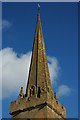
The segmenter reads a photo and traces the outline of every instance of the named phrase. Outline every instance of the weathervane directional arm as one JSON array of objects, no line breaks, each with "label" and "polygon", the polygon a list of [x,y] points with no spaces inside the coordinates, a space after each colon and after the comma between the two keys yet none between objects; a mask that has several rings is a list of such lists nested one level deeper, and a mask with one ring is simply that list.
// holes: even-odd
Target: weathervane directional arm
[{"label": "weathervane directional arm", "polygon": [[38,14],[40,11],[40,4],[38,2]]}]

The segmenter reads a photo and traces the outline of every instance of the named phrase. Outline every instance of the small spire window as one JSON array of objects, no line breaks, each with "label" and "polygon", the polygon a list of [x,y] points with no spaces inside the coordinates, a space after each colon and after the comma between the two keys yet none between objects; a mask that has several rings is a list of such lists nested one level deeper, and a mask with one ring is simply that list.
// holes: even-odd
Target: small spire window
[{"label": "small spire window", "polygon": [[40,87],[38,87],[38,92],[37,97],[41,98],[40,97],[40,92],[41,94]]}]

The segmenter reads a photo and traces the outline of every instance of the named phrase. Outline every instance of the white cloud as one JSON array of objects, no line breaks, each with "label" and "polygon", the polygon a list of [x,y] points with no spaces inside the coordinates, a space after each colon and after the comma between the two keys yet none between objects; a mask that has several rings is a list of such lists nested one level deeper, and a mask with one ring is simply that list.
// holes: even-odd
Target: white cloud
[{"label": "white cloud", "polygon": [[0,30],[4,29],[9,28],[12,26],[12,23],[7,20],[3,20],[1,21],[0,19]]},{"label": "white cloud", "polygon": [[12,26],[12,23],[6,20],[2,20],[2,29],[9,28]]},{"label": "white cloud", "polygon": [[[20,56],[20,58],[17,57],[17,54],[13,51],[14,50],[10,48],[6,48],[2,50],[2,84],[3,92],[2,90],[3,98],[5,97],[9,97],[12,93],[16,92],[14,93],[19,93],[20,88],[21,86],[26,87],[26,83],[28,75],[29,63],[30,65],[31,52],[29,52],[26,54]],[[1,55],[0,57],[1,59]]]},{"label": "white cloud", "polygon": [[[29,52],[25,54],[23,54],[19,57],[17,57],[17,53],[14,52],[12,48],[4,48],[4,49],[0,51],[0,66],[1,64],[1,52],[2,54],[2,83],[3,93],[2,91],[3,95],[3,98],[8,97],[14,93],[20,94],[19,93],[21,85],[22,86],[24,87],[24,93],[25,93],[27,82],[28,75],[29,71],[30,62],[31,58],[31,52]],[[54,57],[49,57],[48,55],[48,60],[50,63],[49,62],[49,67],[51,79],[51,80],[55,81],[53,80],[56,79],[58,75],[59,68],[58,67],[58,62],[56,58]],[[1,68],[0,71],[1,73]],[[0,86],[1,88],[1,83]]]},{"label": "white cloud", "polygon": [[48,63],[50,75],[51,80],[51,84],[55,84],[57,79],[58,79],[58,76],[60,71],[60,67],[58,61],[56,57],[51,57],[49,56],[47,57],[49,64]]},{"label": "white cloud", "polygon": [[62,85],[58,87],[57,94],[58,99],[59,98],[63,96],[67,96],[70,95],[71,91],[71,90],[68,86],[64,85]]},{"label": "white cloud", "polygon": [[2,52],[0,52],[0,119],[2,119],[2,99],[1,101],[2,97],[2,59],[1,55],[2,57]]}]

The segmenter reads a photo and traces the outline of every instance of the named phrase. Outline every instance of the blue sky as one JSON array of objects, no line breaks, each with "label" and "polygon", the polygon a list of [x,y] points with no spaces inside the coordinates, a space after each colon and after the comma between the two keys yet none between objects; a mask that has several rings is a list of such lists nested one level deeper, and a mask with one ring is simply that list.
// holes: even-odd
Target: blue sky
[{"label": "blue sky", "polygon": [[[46,51],[47,56],[51,61],[52,59],[54,64],[51,64],[50,68],[56,66],[58,67],[54,67],[58,70],[58,75],[57,73],[53,74],[52,86],[54,92],[56,91],[60,92],[62,86],[62,92],[61,92],[62,96],[58,95],[61,96],[57,99],[59,100],[61,104],[65,106],[67,111],[67,117],[70,118],[74,118],[78,117],[78,3],[40,3],[40,15],[45,45]],[[22,61],[24,57],[21,58],[21,55],[23,55],[27,54],[27,60],[29,55],[30,58],[30,52],[32,49],[34,38],[36,25],[37,17],[37,3],[3,3],[2,10],[3,29],[2,40],[2,46],[4,54],[4,55],[8,53],[8,57],[9,55],[12,61],[12,58],[20,58]],[[4,81],[4,75],[3,78],[3,86],[2,84],[3,89],[3,96],[6,96],[8,97],[4,97],[2,103],[2,116],[6,118],[10,117],[9,113],[10,105],[11,100],[14,100],[18,98],[18,95],[16,91],[12,93],[8,96],[8,94],[8,91],[6,95],[5,95],[4,88],[5,90]],[[10,80],[14,85],[15,80],[11,81],[12,79]],[[62,94],[63,90],[64,91],[68,94]],[[57,82],[53,84],[54,79]],[[14,57],[11,57],[10,54],[14,55]],[[8,89],[12,91],[12,89],[10,88]],[[24,81],[22,80],[20,84]],[[26,68],[27,70],[27,66],[26,64]],[[7,78],[11,78],[10,76]],[[7,83],[6,81],[6,85],[7,87]],[[66,86],[66,90],[64,89]],[[56,62],[53,61],[56,60]],[[52,71],[55,72],[55,71],[56,70]]]}]

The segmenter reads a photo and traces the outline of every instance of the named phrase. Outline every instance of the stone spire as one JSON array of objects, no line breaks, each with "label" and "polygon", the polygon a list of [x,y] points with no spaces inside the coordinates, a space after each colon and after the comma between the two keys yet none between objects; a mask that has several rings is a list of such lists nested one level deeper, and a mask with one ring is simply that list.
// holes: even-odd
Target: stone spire
[{"label": "stone spire", "polygon": [[42,30],[40,18],[40,13],[38,13],[37,18],[37,24],[35,34],[33,48],[31,62],[29,74],[27,86],[26,92],[26,96],[30,97],[32,95],[37,95],[39,91],[42,92],[46,91],[47,92],[52,91],[51,86],[50,77],[49,72],[47,59],[46,54],[44,42]]},{"label": "stone spire", "polygon": [[64,120],[66,117],[66,110],[64,106],[61,106],[61,105],[57,98],[56,94],[56,92],[54,96],[53,93],[51,86],[50,77],[49,72],[47,59],[45,49],[44,41],[42,31],[40,17],[40,13],[38,13],[37,20],[37,24],[35,34],[33,48],[31,62],[29,74],[27,86],[26,92],[26,96],[23,95],[23,87],[21,87],[21,90],[19,96],[18,101],[16,100],[11,102],[10,107],[10,112],[11,118],[19,118],[17,119],[24,118],[22,119],[26,118],[31,120],[36,118],[36,119],[40,118],[41,120],[44,119],[57,118],[61,118],[61,120]]}]

